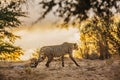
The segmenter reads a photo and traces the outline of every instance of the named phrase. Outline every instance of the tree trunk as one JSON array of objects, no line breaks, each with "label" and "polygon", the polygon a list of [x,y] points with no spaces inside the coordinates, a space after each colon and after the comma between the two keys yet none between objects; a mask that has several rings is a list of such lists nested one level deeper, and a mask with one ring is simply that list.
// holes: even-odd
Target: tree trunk
[{"label": "tree trunk", "polygon": [[108,50],[109,50],[108,45],[106,34],[101,35],[102,37],[102,41],[99,41],[99,46],[100,50],[99,48],[100,52],[100,59],[102,60],[110,58],[110,54]]},{"label": "tree trunk", "polygon": [[104,58],[104,46],[102,42],[100,40],[98,43],[100,56],[99,59],[103,60]]},{"label": "tree trunk", "polygon": [[104,41],[105,45],[104,43],[105,47],[104,45],[105,49],[105,59],[106,59],[110,58],[110,54],[108,50],[109,50],[109,45],[108,44],[107,37],[108,36],[104,35]]}]

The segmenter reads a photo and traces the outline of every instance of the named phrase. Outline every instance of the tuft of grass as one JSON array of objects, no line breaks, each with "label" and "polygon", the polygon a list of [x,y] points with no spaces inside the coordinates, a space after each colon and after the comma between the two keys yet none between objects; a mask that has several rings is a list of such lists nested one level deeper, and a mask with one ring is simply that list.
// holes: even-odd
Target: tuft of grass
[{"label": "tuft of grass", "polygon": [[31,74],[32,71],[30,67],[24,69],[25,71],[25,73],[30,74]]},{"label": "tuft of grass", "polygon": [[109,65],[111,65],[113,63],[113,59],[108,59],[107,61],[106,59],[106,64]]}]

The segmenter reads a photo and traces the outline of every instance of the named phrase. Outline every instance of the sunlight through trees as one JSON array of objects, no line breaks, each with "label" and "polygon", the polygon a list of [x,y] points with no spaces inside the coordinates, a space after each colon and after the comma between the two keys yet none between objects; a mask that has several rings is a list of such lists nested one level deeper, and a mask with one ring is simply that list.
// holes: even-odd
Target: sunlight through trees
[{"label": "sunlight through trees", "polygon": [[[120,7],[120,1],[118,0],[59,0],[61,1],[53,0],[41,0],[39,4],[41,5],[44,10],[44,11],[41,16],[36,22],[37,22],[43,19],[51,12],[52,12],[56,15],[55,16],[62,18],[63,23],[62,24],[61,26],[64,27],[69,27],[71,24],[75,26],[76,23],[77,25],[77,27],[81,29],[80,32],[81,36],[81,40],[85,47],[84,48],[81,46],[82,48],[80,49],[83,49],[82,54],[88,54],[90,50],[90,53],[95,52],[96,52],[97,49],[97,54],[99,51],[100,59],[106,59],[110,58],[110,54],[115,53],[119,53],[120,39],[119,35],[118,35],[120,31],[119,30],[120,22],[115,22],[113,17],[117,14],[119,15]],[[86,21],[88,22],[83,24],[87,24],[85,26],[81,28],[81,24],[82,22],[86,22]],[[94,46],[93,49],[96,48],[95,50],[89,49],[91,46],[92,45]],[[93,14],[91,17],[90,14]],[[113,49],[115,50],[110,50]],[[79,23],[80,25],[78,25]],[[89,19],[91,20],[88,20]]]},{"label": "sunlight through trees", "polygon": [[20,47],[16,46],[14,46],[14,41],[18,38],[20,38],[20,36],[17,36],[13,34],[13,33],[9,31],[9,28],[16,27],[18,27],[21,23],[19,19],[17,18],[21,17],[25,17],[25,12],[22,11],[20,5],[23,4],[23,1],[17,0],[13,1],[9,1],[3,0],[2,1],[0,0],[0,60],[18,60],[20,55],[24,54],[23,53],[22,49]]}]

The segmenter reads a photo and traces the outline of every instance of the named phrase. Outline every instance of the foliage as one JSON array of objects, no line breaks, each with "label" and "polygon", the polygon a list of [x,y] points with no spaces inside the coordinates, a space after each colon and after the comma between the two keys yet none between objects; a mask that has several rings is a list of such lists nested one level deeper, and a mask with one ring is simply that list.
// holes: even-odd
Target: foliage
[{"label": "foliage", "polygon": [[23,12],[21,8],[21,4],[25,3],[24,2],[24,0],[9,0],[11,1],[2,0],[2,1],[0,0],[0,59],[7,60],[5,59],[14,60],[19,59],[18,55],[19,56],[23,54],[23,53],[21,48],[17,46],[15,46],[13,45],[15,40],[18,38],[20,38],[20,37],[15,35],[11,32],[10,32],[8,28],[17,27],[21,24],[20,19],[19,21],[19,17],[25,17],[25,12]]},{"label": "foliage", "polygon": [[41,19],[45,18],[45,17],[48,13],[52,12],[57,16],[62,18],[63,19],[63,23],[66,24],[70,22],[70,23],[75,24],[77,20],[77,24],[83,20],[88,19],[86,18],[90,17],[90,15],[91,13],[96,14],[94,16],[105,17],[109,15],[110,17],[110,15],[114,15],[115,13],[119,13],[120,10],[118,9],[120,8],[119,3],[120,1],[118,0],[58,0],[60,1],[56,0],[41,0],[39,4],[41,5],[44,10],[41,14],[42,14],[40,18],[36,21],[42,20]]},{"label": "foliage", "polygon": [[1,1],[0,2],[0,16],[1,14],[0,19],[0,29],[3,29],[5,27],[16,27],[20,25],[21,23],[18,19],[18,17],[23,16],[25,16],[25,13],[21,11],[20,4],[20,2],[14,1],[9,2],[3,1],[5,2]]},{"label": "foliage", "polygon": [[[106,58],[110,56],[108,53],[112,54],[119,53],[120,39],[119,35],[117,34],[120,34],[119,29],[120,26],[118,25],[120,22],[120,21],[117,21],[115,20],[116,16],[115,16],[111,18],[110,21],[111,24],[108,26],[107,24],[109,23],[105,20],[103,19],[105,18],[96,18],[90,19],[83,23],[85,24],[81,26],[80,31],[82,34],[81,33],[81,38],[80,38],[82,42],[83,53],[90,55],[87,53],[91,53],[91,49],[93,53],[95,51],[97,52],[95,53],[100,53],[100,58],[104,59],[105,57],[106,56]],[[105,50],[107,47],[108,51],[109,52],[104,52],[107,50]],[[109,55],[107,56],[105,55]]]}]

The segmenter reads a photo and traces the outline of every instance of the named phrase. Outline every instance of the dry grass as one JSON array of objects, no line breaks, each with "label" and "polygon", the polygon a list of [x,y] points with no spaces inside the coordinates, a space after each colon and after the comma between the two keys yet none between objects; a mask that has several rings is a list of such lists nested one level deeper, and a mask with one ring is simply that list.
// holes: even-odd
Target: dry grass
[{"label": "dry grass", "polygon": [[120,75],[120,61],[119,59],[115,60],[113,58],[111,63],[111,60],[103,60],[105,61],[97,60],[81,60],[77,59],[78,64],[79,62],[80,67],[76,67],[76,65],[69,59],[65,59],[65,67],[62,67],[60,61],[54,61],[50,64],[50,68],[46,68],[45,65],[46,61],[44,61],[37,66],[37,68],[23,67],[22,68],[18,67],[9,68],[10,65],[14,66],[21,65],[28,64],[28,62],[20,62],[22,63],[16,62],[0,62],[0,67],[7,67],[5,68],[0,68],[0,80],[119,80],[120,78],[119,73]]}]

